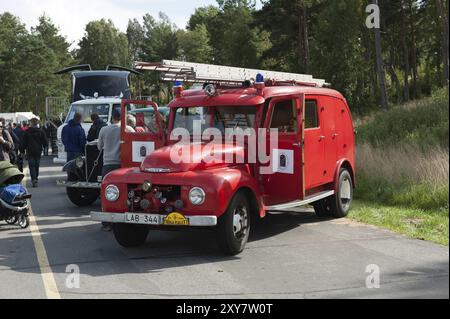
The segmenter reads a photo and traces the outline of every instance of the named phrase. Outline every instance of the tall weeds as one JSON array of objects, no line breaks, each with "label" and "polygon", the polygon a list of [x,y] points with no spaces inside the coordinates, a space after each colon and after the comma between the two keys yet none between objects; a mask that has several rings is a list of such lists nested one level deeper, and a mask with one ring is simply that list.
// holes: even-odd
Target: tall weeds
[{"label": "tall weeds", "polygon": [[448,136],[449,120],[448,89],[440,89],[430,97],[412,105],[399,106],[388,112],[382,112],[362,121],[357,122],[359,132],[356,153],[356,163],[357,185],[355,196],[363,199],[390,204],[406,206],[424,209],[448,209],[449,204],[449,155]]},{"label": "tall weeds", "polygon": [[436,208],[448,208],[449,156],[448,149],[438,145],[432,146],[425,153],[420,146],[407,144],[386,146],[374,146],[368,143],[362,143],[357,146],[356,163],[357,181],[356,196],[374,201],[391,204],[402,205],[425,209]]}]

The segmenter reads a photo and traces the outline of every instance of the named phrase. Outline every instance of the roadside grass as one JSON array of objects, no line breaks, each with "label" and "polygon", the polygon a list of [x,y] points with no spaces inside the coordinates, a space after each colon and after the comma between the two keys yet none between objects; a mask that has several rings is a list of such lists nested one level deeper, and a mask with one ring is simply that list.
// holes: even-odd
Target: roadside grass
[{"label": "roadside grass", "polygon": [[361,222],[385,228],[398,233],[406,235],[409,237],[429,241],[443,245],[449,245],[449,226],[448,209],[427,210],[396,206],[388,206],[377,203],[355,200],[349,213],[348,218]]},{"label": "roadside grass", "polygon": [[359,221],[387,228],[412,237],[448,245],[449,227],[449,106],[448,87],[434,92],[431,97],[394,107],[388,112],[380,112],[354,121],[357,130],[355,206],[350,213],[349,217]]},{"label": "roadside grass", "polygon": [[405,144],[401,145],[375,147],[367,143],[362,143],[357,146],[356,157],[356,181],[355,198],[384,204],[423,209],[437,209],[448,208],[449,198],[449,154],[447,149],[437,145],[429,147],[428,152],[422,152],[419,146]]}]

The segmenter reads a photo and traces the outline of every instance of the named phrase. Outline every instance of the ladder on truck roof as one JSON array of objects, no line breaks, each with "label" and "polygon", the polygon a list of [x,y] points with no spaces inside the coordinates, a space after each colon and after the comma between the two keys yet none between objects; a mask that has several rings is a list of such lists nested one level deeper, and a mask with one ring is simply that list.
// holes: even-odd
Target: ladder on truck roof
[{"label": "ladder on truck roof", "polygon": [[254,81],[257,74],[262,74],[265,79],[281,83],[310,86],[322,87],[328,85],[324,79],[316,79],[311,75],[282,72],[225,66],[169,60],[164,60],[161,62],[135,62],[135,70],[142,70],[157,71],[161,73],[161,79],[164,81],[180,81],[192,83],[196,83],[217,82],[223,84],[240,85],[245,81]]}]

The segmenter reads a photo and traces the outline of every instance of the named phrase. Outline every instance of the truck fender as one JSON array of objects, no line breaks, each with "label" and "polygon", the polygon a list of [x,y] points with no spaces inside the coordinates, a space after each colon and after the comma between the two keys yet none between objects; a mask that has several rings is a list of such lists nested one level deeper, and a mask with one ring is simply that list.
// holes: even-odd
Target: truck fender
[{"label": "truck fender", "polygon": [[354,169],[350,163],[350,161],[348,159],[344,158],[337,162],[337,163],[334,175],[333,188],[336,193],[338,190],[339,184],[338,186],[339,178],[340,169],[344,167],[348,169],[352,179],[353,188],[355,188],[355,182]]},{"label": "truck fender", "polygon": [[76,165],[76,160],[71,160],[64,165],[62,171],[65,172],[73,174],[76,176],[77,176],[78,180],[83,181],[86,179],[85,176],[84,170],[83,169],[79,169]]},{"label": "truck fender", "polygon": [[245,192],[246,195],[250,201],[250,203],[258,213],[258,214],[262,219],[265,215],[265,211],[262,199],[262,197],[256,184],[257,183],[252,183],[249,179],[247,182],[243,183],[239,183],[232,193],[228,196],[228,201],[227,208],[230,203],[232,199],[236,194],[237,192],[241,191]]}]

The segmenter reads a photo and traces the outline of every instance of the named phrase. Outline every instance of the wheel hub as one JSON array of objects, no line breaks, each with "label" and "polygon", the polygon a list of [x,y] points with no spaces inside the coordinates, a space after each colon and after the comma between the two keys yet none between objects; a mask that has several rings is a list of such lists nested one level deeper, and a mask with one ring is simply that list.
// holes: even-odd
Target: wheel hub
[{"label": "wheel hub", "polygon": [[233,228],[234,234],[236,238],[241,238],[246,235],[248,220],[247,213],[247,209],[244,207],[239,207],[234,211],[233,220]]},{"label": "wheel hub", "polygon": [[343,208],[346,209],[347,209],[350,204],[352,199],[351,188],[351,183],[349,179],[349,178],[346,177],[346,178],[342,180],[342,182],[340,186],[339,197],[339,199]]}]

